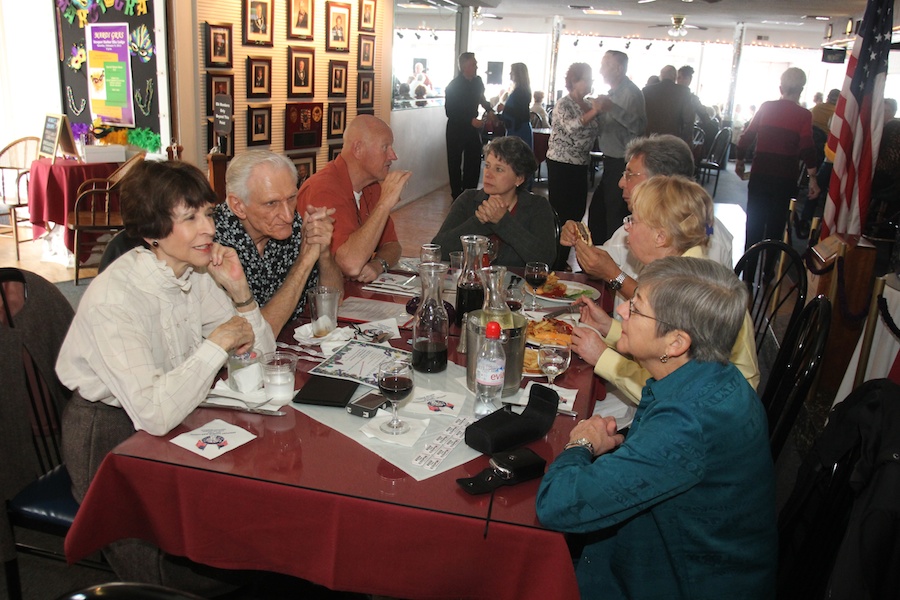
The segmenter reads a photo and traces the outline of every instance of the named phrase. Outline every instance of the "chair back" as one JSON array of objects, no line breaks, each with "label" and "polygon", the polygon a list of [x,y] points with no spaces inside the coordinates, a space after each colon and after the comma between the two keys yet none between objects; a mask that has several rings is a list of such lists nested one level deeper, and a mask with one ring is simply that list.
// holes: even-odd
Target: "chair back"
[{"label": "chair back", "polygon": [[753,325],[756,348],[764,384],[767,379],[768,367],[774,363],[785,336],[795,323],[805,304],[807,293],[807,273],[802,258],[792,247],[778,240],[764,240],[754,245],[744,254],[735,267],[735,272],[745,283],[750,293],[748,308]]},{"label": "chair back", "polygon": [[796,322],[787,333],[761,397],[767,416],[773,460],[780,454],[803,403],[809,393],[820,365],[831,324],[831,303],[824,295],[819,295],[804,308]]},{"label": "chair back", "polygon": [[540,115],[532,111],[530,114],[530,124],[533,129],[541,128],[543,125],[543,123]]},{"label": "chair back", "polygon": [[105,187],[101,186],[88,188],[79,192],[68,225],[71,229],[79,229],[83,231],[112,231],[122,229],[123,223],[119,208],[119,199],[118,192],[111,187]]},{"label": "chair back", "polygon": [[149,584],[124,582],[114,582],[96,585],[71,593],[60,596],[55,600],[203,600],[200,596],[167,587]]},{"label": "chair back", "polygon": [[9,203],[14,198],[16,204],[20,204],[20,199],[23,195],[20,188],[20,182],[24,175],[27,181],[27,173],[30,169],[32,162],[38,158],[38,152],[40,141],[39,137],[23,137],[9,144],[0,151],[0,202]]},{"label": "chair back", "polygon": [[728,127],[724,127],[717,133],[709,152],[706,162],[713,168],[718,169],[723,169],[727,163],[728,153],[730,149],[732,129]]},{"label": "chair back", "polygon": [[142,152],[137,154],[136,154],[127,160],[115,171],[106,178],[110,184],[110,188],[116,187],[129,171],[136,165],[144,160],[146,156],[146,152]]}]

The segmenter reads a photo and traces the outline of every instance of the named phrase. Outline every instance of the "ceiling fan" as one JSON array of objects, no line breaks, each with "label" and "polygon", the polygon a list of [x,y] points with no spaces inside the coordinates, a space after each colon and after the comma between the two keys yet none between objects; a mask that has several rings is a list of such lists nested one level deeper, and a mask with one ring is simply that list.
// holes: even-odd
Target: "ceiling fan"
[{"label": "ceiling fan", "polygon": [[689,29],[700,30],[707,30],[706,27],[691,25],[685,23],[686,17],[682,15],[672,15],[671,20],[671,24],[664,24],[648,26],[651,28],[664,27],[668,28],[667,35],[674,37],[683,37],[687,35]]}]

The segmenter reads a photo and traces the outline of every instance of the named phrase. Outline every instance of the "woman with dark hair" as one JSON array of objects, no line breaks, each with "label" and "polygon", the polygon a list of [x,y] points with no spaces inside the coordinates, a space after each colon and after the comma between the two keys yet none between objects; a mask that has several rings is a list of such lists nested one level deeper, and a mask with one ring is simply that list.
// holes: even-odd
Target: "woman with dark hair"
[{"label": "woman with dark hair", "polygon": [[616,419],[594,416],[575,425],[565,448],[545,473],[537,497],[537,515],[543,525],[565,532],[583,534],[584,545],[575,567],[582,598],[773,598],[778,554],[773,470],[765,412],[754,391],[728,358],[746,316],[747,294],[744,285],[729,268],[702,258],[666,257],[646,266],[634,296],[616,310],[622,318],[622,335],[618,347],[651,373],[627,436],[617,433]]},{"label": "woman with dark hair", "polygon": [[[92,282],[83,297],[57,359],[56,370],[61,382],[74,392],[63,416],[63,451],[76,499],[81,502],[101,461],[111,449],[140,429],[154,435],[166,435],[201,403],[230,354],[243,353],[253,348],[262,353],[274,351],[274,335],[260,312],[235,251],[214,242],[213,203],[217,200],[203,173],[188,163],[145,161],[134,167],[121,182],[120,203],[126,234],[142,240],[142,245],[121,256]],[[144,542],[133,540],[115,543],[103,551],[120,578],[183,588],[214,589],[219,581],[197,580],[181,566],[171,571],[160,550]]]},{"label": "woman with dark hair", "polygon": [[557,242],[553,212],[547,200],[524,189],[526,178],[536,170],[536,162],[532,151],[520,138],[507,136],[493,140],[484,147],[485,164],[482,190],[473,189],[465,191],[454,201],[444,222],[432,242],[441,245],[444,260],[449,260],[449,252],[462,249],[460,235],[477,234],[490,237],[497,248],[494,264],[510,267],[524,267],[527,262],[536,261],[550,263],[555,255]]},{"label": "woman with dark hair", "polygon": [[[559,100],[553,110],[552,127],[547,151],[548,187],[549,199],[559,218],[560,223],[570,221],[580,221],[586,212],[588,185],[588,170],[590,163],[590,151],[600,131],[600,105],[597,99],[589,101],[584,98],[591,92],[593,82],[591,67],[586,63],[573,63],[566,72],[566,86],[570,93]],[[565,267],[570,247],[559,246],[554,260],[555,268],[561,269]]]},{"label": "woman with dark hair", "polygon": [[530,122],[530,111],[531,93],[530,80],[527,67],[524,63],[513,63],[511,66],[510,77],[515,87],[504,104],[498,106],[498,116],[505,123],[507,135],[519,137],[531,148],[533,148],[533,134]]}]

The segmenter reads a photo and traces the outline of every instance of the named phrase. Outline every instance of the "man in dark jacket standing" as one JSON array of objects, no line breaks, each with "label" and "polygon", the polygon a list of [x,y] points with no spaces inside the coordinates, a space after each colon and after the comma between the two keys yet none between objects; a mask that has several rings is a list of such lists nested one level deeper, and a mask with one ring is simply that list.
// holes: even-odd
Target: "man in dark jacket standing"
[{"label": "man in dark jacket standing", "polygon": [[643,88],[643,93],[647,118],[647,135],[656,134],[670,134],[681,138],[690,146],[692,142],[693,126],[695,118],[695,112],[692,104],[690,91],[687,87],[676,85],[677,72],[674,66],[666,65],[660,72],[660,82]]},{"label": "man in dark jacket standing", "polygon": [[484,96],[484,85],[481,78],[477,76],[477,63],[474,53],[464,52],[458,58],[459,74],[447,87],[445,93],[445,109],[448,119],[446,132],[448,169],[451,192],[454,199],[467,189],[477,188],[481,161],[481,144],[480,130],[484,122],[478,118],[478,106],[483,106],[488,116],[494,112]]}]

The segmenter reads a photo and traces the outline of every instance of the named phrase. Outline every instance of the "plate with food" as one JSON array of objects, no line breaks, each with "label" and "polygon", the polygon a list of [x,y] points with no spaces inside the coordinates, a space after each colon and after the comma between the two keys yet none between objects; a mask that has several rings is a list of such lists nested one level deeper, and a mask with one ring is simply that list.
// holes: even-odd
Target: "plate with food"
[{"label": "plate with food", "polygon": [[550,344],[570,345],[573,329],[572,324],[566,322],[558,319],[545,319],[540,321],[528,321],[526,332],[526,342],[533,345]]},{"label": "plate with food", "polygon": [[538,350],[534,348],[526,347],[524,354],[523,373],[522,373],[524,377],[539,377],[544,375],[540,369],[538,362]]},{"label": "plate with food", "polygon": [[574,302],[578,297],[584,297],[592,300],[596,300],[600,298],[601,292],[595,288],[589,285],[572,281],[561,281],[556,274],[551,271],[545,283],[537,288],[537,296],[549,302],[568,303]]}]

